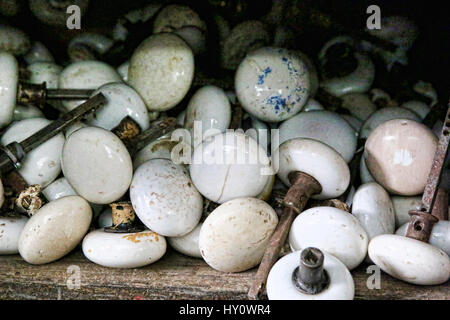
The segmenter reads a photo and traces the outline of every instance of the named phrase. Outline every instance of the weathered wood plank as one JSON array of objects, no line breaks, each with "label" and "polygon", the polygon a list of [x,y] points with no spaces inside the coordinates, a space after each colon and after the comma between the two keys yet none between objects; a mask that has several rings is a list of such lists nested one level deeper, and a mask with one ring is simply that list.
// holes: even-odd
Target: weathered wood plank
[{"label": "weathered wood plank", "polygon": [[[247,291],[256,269],[241,273],[234,274],[217,272],[208,266],[200,259],[189,258],[170,250],[164,258],[152,265],[137,269],[112,269],[99,266],[89,262],[80,251],[76,251],[56,262],[50,264],[37,266],[30,265],[23,261],[19,255],[7,256],[0,256],[0,299],[132,299],[136,298],[155,299],[246,299]],[[367,277],[366,266],[362,266],[352,272],[355,282],[356,299],[450,299],[450,282],[440,286],[415,286],[396,280],[385,274],[381,275],[381,289],[369,290],[366,285]],[[75,266],[80,269],[81,283],[80,288],[70,290],[67,286],[67,282],[71,283],[72,272],[69,266]]]}]

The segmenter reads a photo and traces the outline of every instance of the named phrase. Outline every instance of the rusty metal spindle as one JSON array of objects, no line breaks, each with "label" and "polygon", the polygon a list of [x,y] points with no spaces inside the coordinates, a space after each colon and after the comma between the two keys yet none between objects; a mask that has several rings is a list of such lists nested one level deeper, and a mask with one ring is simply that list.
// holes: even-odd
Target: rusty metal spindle
[{"label": "rusty metal spindle", "polygon": [[3,174],[18,168],[20,165],[20,160],[29,152],[61,132],[71,124],[85,117],[90,113],[93,112],[106,102],[106,98],[103,94],[99,93],[76,108],[69,112],[64,114],[60,119],[54,121],[48,125],[21,142],[13,142],[2,148],[1,147],[0,160],[0,172]]},{"label": "rusty metal spindle", "polygon": [[[428,242],[433,226],[443,214],[438,214],[434,215],[433,209],[438,195],[438,188],[445,159],[448,152],[448,148],[450,140],[450,102],[449,104],[436,151],[434,157],[433,162],[422,198],[422,202],[420,210],[411,210],[409,213],[411,217],[406,234],[407,237],[426,242]],[[439,210],[441,206],[437,206],[435,210]]]},{"label": "rusty metal spindle", "polygon": [[291,226],[295,218],[305,207],[309,198],[313,195],[321,192],[322,188],[319,182],[309,175],[301,172],[294,171],[288,175],[291,185],[284,199],[284,208],[283,213],[275,230],[270,239],[268,245],[248,294],[249,299],[257,300],[263,291],[266,283],[269,272],[277,260],[282,247],[284,244]]}]

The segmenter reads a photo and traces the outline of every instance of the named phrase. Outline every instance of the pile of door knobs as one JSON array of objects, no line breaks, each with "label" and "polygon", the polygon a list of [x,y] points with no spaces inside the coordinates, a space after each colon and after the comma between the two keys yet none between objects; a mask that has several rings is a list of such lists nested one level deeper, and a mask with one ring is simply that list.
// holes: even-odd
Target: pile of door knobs
[{"label": "pile of door knobs", "polygon": [[[257,299],[266,291],[269,299],[354,299],[355,291],[351,271],[363,263],[375,264],[390,276],[415,285],[440,285],[450,278],[450,223],[448,219],[448,163],[447,154],[450,114],[430,83],[418,79],[410,88],[417,98],[400,102],[384,90],[373,86],[376,71],[372,56],[381,57],[387,69],[404,61],[419,31],[413,22],[401,16],[383,17],[384,29],[365,32],[373,38],[396,45],[395,53],[354,35],[331,38],[314,58],[290,46],[296,34],[281,24],[270,34],[262,20],[243,21],[233,27],[219,14],[215,19],[220,31],[220,67],[234,72],[233,90],[222,88],[212,79],[194,87],[195,59],[206,52],[207,26],[198,13],[184,4],[163,5],[156,1],[127,15],[127,21],[153,21],[153,29],[125,61],[114,67],[98,59],[128,33],[123,23],[116,24],[112,37],[86,32],[74,36],[67,49],[71,62],[59,66],[48,49],[15,27],[0,24],[0,167],[1,171],[0,198],[0,254],[19,254],[29,264],[47,264],[62,258],[81,244],[84,256],[97,265],[114,268],[136,268],[150,265],[163,257],[168,246],[187,256],[203,259],[211,267],[222,272],[240,272],[258,267],[248,298]],[[44,105],[60,113],[57,120],[48,120],[41,109]],[[185,105],[176,118],[167,116],[167,111]],[[181,139],[176,132],[191,132],[195,138]],[[205,161],[219,155],[228,160],[224,162]],[[36,10],[38,19],[47,19],[42,10]],[[199,139],[197,123],[201,124]]]}]

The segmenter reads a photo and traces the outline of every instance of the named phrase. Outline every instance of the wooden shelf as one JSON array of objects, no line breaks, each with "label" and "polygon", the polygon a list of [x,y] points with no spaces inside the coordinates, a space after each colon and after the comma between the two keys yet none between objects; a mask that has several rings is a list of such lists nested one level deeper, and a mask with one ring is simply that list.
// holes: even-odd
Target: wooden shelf
[{"label": "wooden shelf", "polygon": [[[112,269],[99,266],[88,261],[78,249],[59,261],[45,265],[36,266],[28,264],[18,255],[0,256],[0,299],[159,299],[246,299],[247,291],[256,269],[240,273],[222,273],[214,270],[200,259],[190,258],[169,250],[163,259],[147,267],[135,269]],[[381,289],[368,289],[366,285],[367,278],[371,275],[366,273],[367,265],[363,265],[352,272],[355,283],[355,299],[450,299],[450,282],[440,286],[415,286],[396,280],[382,272],[381,278]],[[81,284],[79,289],[68,289],[67,284],[73,272],[69,267],[74,265],[80,268]]]}]

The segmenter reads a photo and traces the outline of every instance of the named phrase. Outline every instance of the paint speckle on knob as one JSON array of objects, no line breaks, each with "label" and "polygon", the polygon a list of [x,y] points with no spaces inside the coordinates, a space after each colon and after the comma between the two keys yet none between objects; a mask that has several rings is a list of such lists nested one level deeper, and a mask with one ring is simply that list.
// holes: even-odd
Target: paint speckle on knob
[{"label": "paint speckle on knob", "polygon": [[104,129],[96,127],[85,127],[76,131],[69,136],[63,148],[62,161],[63,171],[64,175],[76,192],[90,202],[98,204],[106,204],[117,200],[124,195],[130,185],[132,177],[132,165],[131,158],[125,146],[116,135]]},{"label": "paint speckle on knob", "polygon": [[266,47],[253,51],[247,55],[238,67],[235,78],[235,88],[238,99],[244,109],[253,116],[263,121],[272,122],[279,122],[287,119],[293,116],[301,110],[305,104],[310,94],[310,78],[308,70],[305,63],[300,59],[298,55],[286,49],[271,47]]},{"label": "paint speckle on knob", "polygon": [[202,256],[207,263],[214,269],[224,272],[239,272],[247,270],[259,264],[262,258],[268,242],[278,222],[278,218],[274,210],[265,202],[261,200],[253,198],[238,198],[229,201],[221,205],[212,212],[204,222],[200,232],[199,244]]},{"label": "paint speckle on knob", "polygon": [[87,201],[78,196],[67,196],[51,202],[45,205],[35,214],[28,220],[21,234],[19,241],[19,252],[23,259],[29,263],[34,264],[44,264],[57,260],[73,250],[82,239],[88,230],[92,217],[92,211]]},{"label": "paint speckle on knob", "polygon": [[433,159],[437,146],[437,139],[433,132],[424,125],[412,120],[400,119],[396,119],[385,122],[377,127],[370,135],[366,141],[364,155],[367,166],[374,179],[390,192],[395,194],[407,196],[417,195],[423,192],[432,164]]}]

